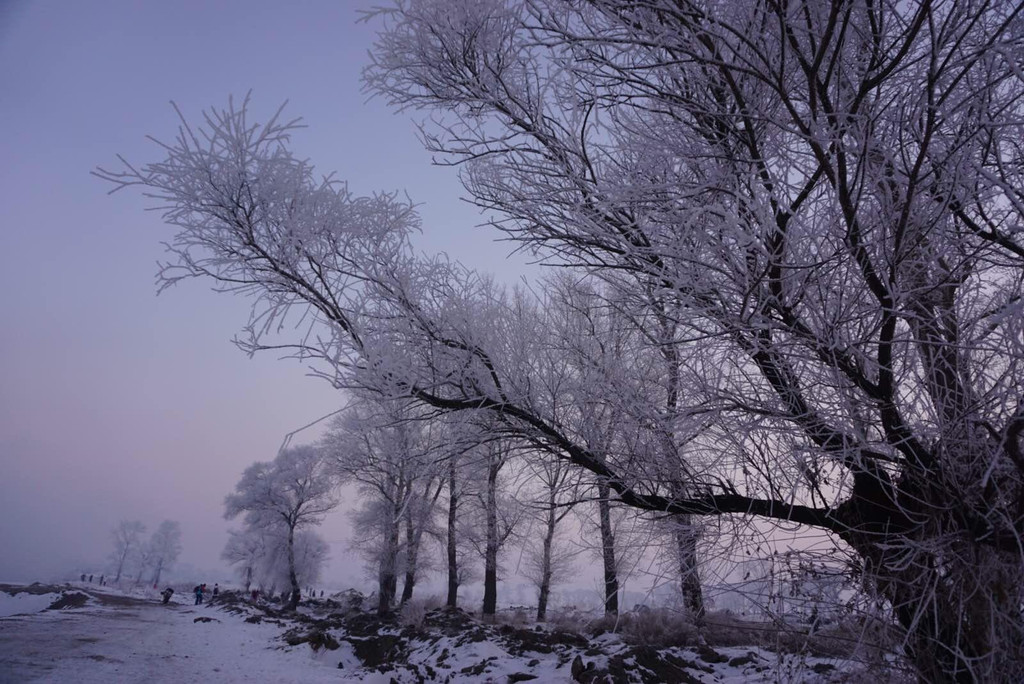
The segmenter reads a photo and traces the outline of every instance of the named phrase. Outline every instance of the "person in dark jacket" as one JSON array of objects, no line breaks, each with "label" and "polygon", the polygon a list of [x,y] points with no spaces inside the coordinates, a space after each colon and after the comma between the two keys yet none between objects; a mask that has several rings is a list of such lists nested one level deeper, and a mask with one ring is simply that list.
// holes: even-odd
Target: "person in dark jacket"
[{"label": "person in dark jacket", "polygon": [[167,605],[170,599],[174,592],[173,588],[167,587],[161,594],[163,598],[162,603],[163,605]]}]

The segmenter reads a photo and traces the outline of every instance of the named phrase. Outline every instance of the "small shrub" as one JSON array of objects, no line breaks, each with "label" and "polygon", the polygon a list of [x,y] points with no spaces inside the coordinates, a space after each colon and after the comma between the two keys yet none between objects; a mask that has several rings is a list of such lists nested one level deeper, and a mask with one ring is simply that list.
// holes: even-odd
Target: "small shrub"
[{"label": "small shrub", "polygon": [[531,616],[527,608],[518,607],[506,611],[502,611],[499,615],[499,622],[514,627],[524,627],[532,622]]},{"label": "small shrub", "polygon": [[445,607],[445,602],[440,595],[434,594],[428,596],[423,599],[423,604],[426,611],[428,612],[440,609]]},{"label": "small shrub", "polygon": [[688,646],[698,642],[698,628],[686,620],[682,614],[668,609],[648,609],[623,615],[619,622],[619,633],[627,643],[663,648],[673,646]]},{"label": "small shrub", "polygon": [[549,613],[547,623],[552,631],[564,632],[581,635],[587,634],[590,621],[586,615],[582,614],[574,608],[571,608]]},{"label": "small shrub", "polygon": [[428,611],[426,601],[423,600],[411,599],[401,606],[400,611],[399,622],[404,626],[408,626],[418,628],[422,627]]}]

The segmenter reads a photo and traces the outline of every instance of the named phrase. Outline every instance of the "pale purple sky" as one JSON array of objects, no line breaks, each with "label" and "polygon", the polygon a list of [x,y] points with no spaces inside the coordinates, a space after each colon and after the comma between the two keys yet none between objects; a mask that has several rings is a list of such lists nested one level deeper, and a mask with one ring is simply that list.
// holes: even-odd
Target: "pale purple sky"
[{"label": "pale purple sky", "polygon": [[[344,398],[295,364],[266,356],[249,359],[228,342],[246,320],[247,304],[194,281],[155,297],[155,263],[171,233],[135,194],[105,195],[107,188],[88,173],[96,165],[113,166],[116,152],[140,164],[157,159],[157,149],[143,137],[171,138],[177,127],[171,99],[189,116],[253,89],[256,112],[267,113],[288,98],[290,114],[302,116],[310,127],[295,138],[296,148],[323,172],[335,171],[357,191],[406,189],[415,201],[424,202],[424,245],[511,280],[523,268],[479,223],[478,212],[458,200],[460,189],[451,169],[434,168],[416,139],[411,116],[392,114],[379,99],[367,103],[358,79],[375,27],[355,23],[362,0],[303,2],[16,1],[0,0],[0,375],[0,580],[49,579],[91,562],[98,572],[110,546],[109,531],[119,519],[141,519],[152,531],[164,517],[182,521],[185,563],[216,569],[225,538],[222,501],[250,462],[273,458],[285,434],[340,406]],[[335,556],[330,579],[343,585],[353,566],[345,564],[344,523],[336,519],[326,529]]]}]

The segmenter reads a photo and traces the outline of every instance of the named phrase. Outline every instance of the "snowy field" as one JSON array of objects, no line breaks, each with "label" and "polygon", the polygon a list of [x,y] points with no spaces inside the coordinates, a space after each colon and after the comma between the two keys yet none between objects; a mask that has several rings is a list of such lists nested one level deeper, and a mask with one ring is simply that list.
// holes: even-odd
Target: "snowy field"
[{"label": "snowy field", "polygon": [[[90,590],[91,599],[83,608],[42,610],[60,595],[51,593],[36,596],[0,594],[0,607],[7,614],[14,605],[31,614],[0,617],[0,682],[58,682],[62,683],[153,682],[179,683],[194,682],[339,682],[338,657],[318,657],[309,647],[291,648],[276,639],[283,631],[278,626],[249,624],[212,606],[193,606],[175,602],[165,607],[157,601],[133,598],[113,593],[102,595]],[[212,617],[214,622],[194,622],[198,617]]]},{"label": "snowy field", "polygon": [[307,608],[295,621],[273,607],[232,600],[212,605],[192,606],[180,592],[168,607],[155,599],[79,587],[35,587],[28,594],[23,587],[0,586],[0,682],[160,682],[173,683],[202,682],[364,682],[372,684],[395,682],[591,682],[666,681],[720,683],[759,681],[812,682],[864,681],[850,661],[778,654],[749,647],[655,649],[624,644],[614,633],[588,638],[575,634],[550,632],[540,628],[483,625],[464,614],[429,613],[417,627],[383,622],[366,612],[339,614],[337,602],[322,604],[319,615]]}]

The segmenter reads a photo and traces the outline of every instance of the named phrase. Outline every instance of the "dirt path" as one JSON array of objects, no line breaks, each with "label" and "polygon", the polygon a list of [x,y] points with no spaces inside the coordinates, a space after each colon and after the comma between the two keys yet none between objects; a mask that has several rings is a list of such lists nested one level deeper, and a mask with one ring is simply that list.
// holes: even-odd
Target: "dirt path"
[{"label": "dirt path", "polygon": [[[209,606],[169,605],[118,596],[95,597],[87,608],[0,618],[0,682],[79,682],[83,683],[142,682],[185,684],[191,682],[334,682],[346,681],[337,670],[337,658],[316,657],[309,649],[280,650],[274,638],[280,630],[270,625],[251,625]],[[197,617],[211,617],[211,622],[194,622]]]}]

